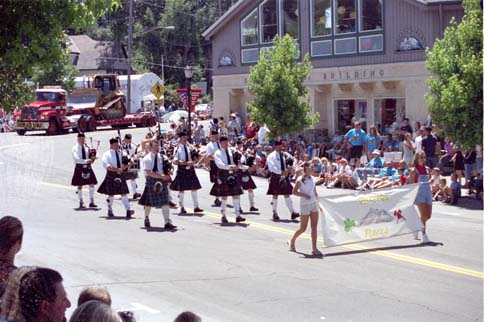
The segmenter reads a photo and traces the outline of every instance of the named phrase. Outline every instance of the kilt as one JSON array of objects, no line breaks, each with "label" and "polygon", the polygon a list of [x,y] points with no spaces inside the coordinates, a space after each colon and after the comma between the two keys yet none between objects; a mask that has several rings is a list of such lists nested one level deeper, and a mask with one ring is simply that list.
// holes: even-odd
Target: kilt
[{"label": "kilt", "polygon": [[287,177],[283,180],[281,180],[281,175],[276,174],[271,172],[271,174],[269,180],[269,185],[267,193],[267,195],[291,195],[292,193],[293,187],[290,182],[288,177]]},{"label": "kilt", "polygon": [[218,168],[214,160],[210,160],[209,165],[209,169],[210,169],[209,173],[210,181],[211,183],[215,183],[217,178]]},{"label": "kilt", "polygon": [[[240,180],[240,176],[238,172],[232,173],[232,174],[227,170],[223,170],[219,169],[217,175],[217,179],[215,183],[214,183],[210,192],[210,195],[218,197],[231,196],[238,196],[243,194],[243,192]],[[230,176],[235,176],[235,184],[229,184],[228,180]]]},{"label": "kilt", "polygon": [[188,169],[184,166],[178,166],[176,176],[172,183],[170,185],[170,189],[174,191],[180,191],[197,190],[201,189],[201,186],[197,176],[194,168],[192,166]]},{"label": "kilt", "polygon": [[240,182],[243,189],[243,190],[256,189],[257,187],[252,177],[248,171],[244,171],[239,169],[238,171],[239,173],[238,174],[240,178]]},{"label": "kilt", "polygon": [[124,195],[129,193],[129,191],[124,174],[124,173],[120,175],[115,172],[111,171],[107,171],[106,175],[104,180],[98,189],[97,193],[105,194],[110,196],[115,195]]},{"label": "kilt", "polygon": [[91,165],[87,164],[76,164],[73,176],[71,181],[71,185],[76,186],[91,185],[93,185],[97,184],[97,180],[95,175],[91,167]]},{"label": "kilt", "polygon": [[[144,190],[138,204],[145,206],[160,208],[165,205],[168,205],[169,201],[169,194],[168,187],[166,182],[160,179],[156,179],[152,177],[146,177],[146,184]],[[161,182],[163,185],[163,189],[160,193],[156,193],[153,189],[156,182]]]}]

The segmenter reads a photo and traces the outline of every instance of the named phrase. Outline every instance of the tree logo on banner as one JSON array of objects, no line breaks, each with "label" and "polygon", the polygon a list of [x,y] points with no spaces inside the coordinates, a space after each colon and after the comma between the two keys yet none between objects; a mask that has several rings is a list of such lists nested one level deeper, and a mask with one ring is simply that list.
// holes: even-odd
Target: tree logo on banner
[{"label": "tree logo on banner", "polygon": [[357,226],[356,225],[356,221],[352,219],[347,218],[344,222],[345,228],[344,228],[347,233],[348,231],[348,233],[352,231],[353,227]]}]

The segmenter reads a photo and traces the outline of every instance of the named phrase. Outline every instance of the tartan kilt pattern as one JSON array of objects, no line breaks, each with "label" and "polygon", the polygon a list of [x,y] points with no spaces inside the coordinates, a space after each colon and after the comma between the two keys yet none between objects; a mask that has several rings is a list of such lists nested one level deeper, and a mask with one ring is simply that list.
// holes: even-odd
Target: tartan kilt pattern
[{"label": "tartan kilt pattern", "polygon": [[197,190],[201,189],[201,185],[199,181],[194,168],[190,166],[190,169],[186,169],[186,166],[178,166],[176,176],[172,183],[170,185],[170,189],[174,191],[180,191]]},{"label": "tartan kilt pattern", "polygon": [[[165,205],[168,205],[169,201],[169,195],[168,186],[166,182],[160,179],[156,179],[148,176],[146,178],[146,182],[144,190],[138,204],[145,206],[160,208]],[[163,189],[160,193],[156,193],[153,189],[156,182],[161,182],[163,185]]]},{"label": "tartan kilt pattern", "polygon": [[256,189],[257,187],[252,177],[248,171],[243,171],[239,169],[240,182],[243,189],[243,190]]},{"label": "tartan kilt pattern", "polygon": [[71,185],[76,186],[90,185],[94,185],[97,184],[97,179],[90,165],[88,164],[76,164],[73,176],[71,181]]},{"label": "tartan kilt pattern", "polygon": [[[218,197],[231,196],[238,196],[243,194],[243,190],[240,181],[240,176],[238,172],[230,174],[228,170],[223,170],[219,169],[216,182],[214,183],[210,192],[210,195]],[[235,184],[228,184],[228,179],[231,175],[235,177]]]},{"label": "tartan kilt pattern", "polygon": [[[112,171],[107,171],[106,175],[104,180],[98,189],[98,193],[104,194],[112,196],[113,195],[122,195],[129,194],[129,191],[124,174],[124,172],[120,175]],[[119,184],[119,180],[114,179],[121,179]]]},{"label": "tartan kilt pattern", "polygon": [[209,173],[210,181],[211,183],[215,183],[217,179],[218,168],[214,160],[210,160],[209,165],[209,169],[210,169]]},{"label": "tartan kilt pattern", "polygon": [[281,175],[276,174],[271,172],[271,174],[269,180],[269,185],[267,193],[267,195],[291,195],[292,193],[293,187],[290,182],[288,177],[287,177],[283,180],[281,180]]}]

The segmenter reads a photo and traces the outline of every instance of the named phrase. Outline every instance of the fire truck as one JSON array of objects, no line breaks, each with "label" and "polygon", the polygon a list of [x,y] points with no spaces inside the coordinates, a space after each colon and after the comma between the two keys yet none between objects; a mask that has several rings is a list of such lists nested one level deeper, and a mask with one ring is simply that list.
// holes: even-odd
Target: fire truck
[{"label": "fire truck", "polygon": [[157,122],[156,116],[150,112],[144,112],[133,114],[126,114],[125,96],[120,90],[118,77],[114,74],[104,74],[87,77],[84,87],[76,89],[68,96],[66,91],[61,87],[55,86],[47,86],[36,90],[36,101],[28,104],[17,114],[17,133],[22,136],[28,131],[35,131],[44,130],[49,136],[61,133],[68,133],[70,129],[81,132],[96,131],[98,127],[126,128],[132,125],[139,127],[155,126]]}]

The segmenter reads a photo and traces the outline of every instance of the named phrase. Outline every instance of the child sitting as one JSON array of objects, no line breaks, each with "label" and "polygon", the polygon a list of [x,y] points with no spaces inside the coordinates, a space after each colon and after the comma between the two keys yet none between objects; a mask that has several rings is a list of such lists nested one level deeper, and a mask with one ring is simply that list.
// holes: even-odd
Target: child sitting
[{"label": "child sitting", "polygon": [[434,194],[440,189],[440,185],[442,177],[441,177],[440,173],[440,169],[436,167],[432,170],[432,174],[430,183],[432,188],[432,193]]},{"label": "child sitting", "polygon": [[449,203],[452,204],[456,204],[458,200],[461,196],[461,186],[459,182],[458,181],[458,175],[455,173],[454,172],[451,176],[451,182],[449,192],[450,190],[450,198]]},{"label": "child sitting", "polygon": [[440,181],[438,188],[433,195],[433,199],[436,201],[438,201],[440,196],[443,202],[448,202],[450,192],[447,184],[447,180],[445,178],[441,178]]}]

